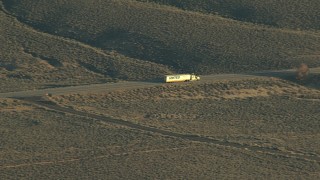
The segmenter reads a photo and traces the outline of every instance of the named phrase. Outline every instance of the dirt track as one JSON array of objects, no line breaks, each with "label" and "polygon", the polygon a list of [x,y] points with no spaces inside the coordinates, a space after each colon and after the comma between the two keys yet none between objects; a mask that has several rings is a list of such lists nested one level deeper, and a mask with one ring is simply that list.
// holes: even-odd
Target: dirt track
[{"label": "dirt track", "polygon": [[156,133],[161,135],[170,137],[174,138],[178,138],[187,140],[202,143],[208,143],[229,148],[241,149],[259,153],[268,154],[274,156],[289,158],[293,158],[305,161],[310,161],[320,163],[320,156],[312,154],[303,154],[299,152],[287,151],[283,151],[277,148],[273,148],[260,146],[255,146],[222,140],[209,138],[209,137],[200,136],[191,134],[183,134],[146,126],[127,121],[120,119],[115,119],[99,115],[83,112],[68,108],[59,106],[43,97],[30,97],[26,98],[19,98],[19,99],[27,101],[37,105],[41,107],[45,108],[59,112],[71,114],[81,116],[98,120],[103,122],[110,123],[142,131],[148,133]]},{"label": "dirt track", "polygon": [[[220,146],[231,148],[246,150],[259,153],[268,154],[274,156],[299,159],[305,161],[310,161],[320,163],[320,156],[313,154],[304,154],[299,152],[285,151],[280,149],[260,146],[255,146],[222,140],[201,136],[189,134],[183,134],[146,126],[127,121],[84,112],[79,111],[57,105],[45,98],[41,97],[47,93],[58,94],[98,92],[112,91],[137,88],[157,86],[158,85],[163,85],[163,83],[151,82],[121,82],[119,83],[114,83],[82,86],[70,87],[56,88],[40,90],[8,93],[1,93],[0,98],[8,97],[12,97],[27,101],[44,108],[56,111],[94,119],[104,122],[110,123],[142,131],[148,133],[156,133],[164,136],[168,136],[174,138],[178,138],[201,143],[208,143]],[[294,72],[292,71],[276,71],[272,72],[262,72],[251,75],[227,74],[220,75],[202,76],[202,80],[195,83],[200,83],[210,81],[214,81],[237,80],[255,78],[264,78],[264,76],[284,77],[289,75],[292,76]]]}]

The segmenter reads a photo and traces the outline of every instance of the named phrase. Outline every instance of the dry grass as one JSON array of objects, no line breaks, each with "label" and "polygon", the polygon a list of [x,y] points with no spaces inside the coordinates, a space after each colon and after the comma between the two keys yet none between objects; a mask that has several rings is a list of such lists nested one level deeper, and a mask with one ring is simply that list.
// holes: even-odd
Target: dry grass
[{"label": "dry grass", "polygon": [[[148,134],[100,122],[90,119],[53,112],[45,110],[22,101],[9,99],[0,99],[0,160],[0,179],[20,179],[31,178],[42,179],[45,177],[68,178],[85,178],[88,174],[92,174],[91,178],[98,177],[102,177],[93,169],[84,168],[83,171],[75,167],[80,166],[91,166],[105,167],[102,164],[112,168],[117,169],[114,173],[108,173],[107,169],[99,171],[106,177],[113,179],[120,176],[116,173],[125,168],[116,162],[119,161],[124,161],[129,157],[149,156],[147,154],[168,153],[175,154],[175,151],[182,151],[184,149],[197,147],[189,143],[176,139],[167,138],[156,135]],[[22,111],[18,110],[12,111],[7,111],[6,109],[14,108],[19,109],[19,107],[28,107],[33,110]],[[145,165],[141,163],[134,165],[130,166],[137,169]],[[147,174],[142,175],[147,177]],[[157,158],[157,156],[150,155]]]},{"label": "dry grass", "polygon": [[[189,142],[174,138],[158,136],[159,135],[112,125],[92,119],[44,110],[22,101],[7,99],[0,99],[1,109],[10,107],[27,106],[35,108],[31,111],[20,111],[16,112],[0,111],[0,141],[0,179],[41,179],[52,177],[59,179],[71,179],[75,178],[86,179],[174,179],[181,178],[204,179],[215,177],[223,179],[236,178],[246,179],[251,178],[268,178],[273,177],[277,179],[307,178],[314,179],[319,178],[319,167],[318,162],[306,161],[299,159],[232,148],[204,143]],[[218,136],[214,138],[223,138],[230,141],[266,147],[276,147],[285,152],[297,151],[311,154],[317,152],[319,134],[312,131],[317,128],[309,118],[313,117],[306,118],[302,125],[291,122],[300,119],[287,119],[284,123],[282,119],[273,120],[274,116],[267,115],[270,118],[264,120],[264,116],[260,115],[261,120],[251,120],[249,116],[253,115],[250,105],[252,101],[215,101],[217,105],[215,111],[207,111],[213,107],[213,101],[183,101],[177,102],[168,100],[162,101],[153,101],[153,106],[146,100],[139,101],[132,99],[122,100],[121,106],[114,110],[124,111],[132,111],[133,105],[137,111],[136,103],[146,105],[151,111],[155,110],[167,114],[171,104],[176,107],[174,116],[162,118],[160,125],[164,128],[171,121],[171,129],[177,131],[174,126],[186,126],[191,134],[197,129],[202,131],[198,134],[207,134],[206,129],[200,130],[203,122],[211,132],[211,136],[221,128],[228,137]],[[215,117],[210,117],[216,124],[206,122],[204,117],[193,119],[176,119],[177,113],[185,111],[181,107],[188,109],[190,114],[198,115],[199,108],[206,108],[207,113],[215,112]],[[241,117],[243,121],[232,119],[225,113],[227,119],[219,120],[219,113],[226,112],[227,108],[236,108],[231,106],[234,102],[242,107],[248,106],[246,110],[247,115]],[[93,111],[97,112],[104,99],[99,95],[90,95],[82,102],[86,104],[96,101]],[[272,103],[287,103],[284,99],[278,101],[270,99],[255,99],[255,103],[264,103],[266,107]],[[293,106],[289,106],[273,113],[288,111]],[[156,125],[156,120],[150,117],[148,121],[153,121],[151,125]],[[110,108],[104,107],[104,112],[110,112]],[[235,126],[248,132],[242,133]],[[255,104],[255,110],[262,107]],[[111,105],[116,107],[118,103],[113,102]],[[234,115],[240,112],[233,109]],[[73,102],[77,102],[77,97]],[[136,119],[142,123],[141,119]],[[314,105],[309,108],[317,107]]]},{"label": "dry grass", "polygon": [[19,102],[21,101],[10,99],[0,99],[0,113],[3,112],[9,112],[16,113],[24,111],[30,111],[34,110],[34,107],[29,104],[23,103]]},{"label": "dry grass", "polygon": [[[36,108],[32,111],[12,112],[0,112],[0,120],[1,124],[0,135],[1,146],[0,151],[0,179],[27,178],[33,178],[42,179],[46,177],[55,177],[60,179],[77,178],[143,179],[147,178],[156,179],[173,179],[183,177],[196,179],[200,177],[204,179],[209,177],[230,178],[240,177],[244,179],[251,178],[272,177],[290,179],[296,177],[315,179],[319,177],[319,167],[317,162],[304,161],[300,159],[288,158],[266,154],[211,145],[187,142],[157,135],[110,125],[99,121],[61,113],[56,113]],[[146,125],[183,133],[204,135],[213,138],[271,148],[278,148],[285,152],[296,152],[314,154],[319,154],[319,136],[318,116],[319,102],[313,101],[297,100],[294,95],[305,91],[290,93],[294,97],[277,96],[245,98],[240,100],[226,99],[178,99],[163,98],[153,99],[149,89],[142,90],[140,96],[132,96],[133,91],[120,92],[106,95],[98,94],[67,96],[56,98],[60,103],[91,112],[120,118]],[[5,106],[18,106],[21,101],[16,101],[14,105],[12,101]],[[143,91],[150,98],[143,98]],[[242,88],[250,89],[251,85]],[[170,86],[165,92],[174,87]]]}]

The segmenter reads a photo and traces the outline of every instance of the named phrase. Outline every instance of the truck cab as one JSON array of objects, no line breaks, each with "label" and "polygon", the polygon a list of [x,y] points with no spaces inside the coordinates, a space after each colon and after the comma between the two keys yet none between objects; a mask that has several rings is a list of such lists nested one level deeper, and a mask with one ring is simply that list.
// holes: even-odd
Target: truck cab
[{"label": "truck cab", "polygon": [[195,75],[196,74],[191,74],[191,78],[190,81],[196,81],[200,80],[200,77]]}]

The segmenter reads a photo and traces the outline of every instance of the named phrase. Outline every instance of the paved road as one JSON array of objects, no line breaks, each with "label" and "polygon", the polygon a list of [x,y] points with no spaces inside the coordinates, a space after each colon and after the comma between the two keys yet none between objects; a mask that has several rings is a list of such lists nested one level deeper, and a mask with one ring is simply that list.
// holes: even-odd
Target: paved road
[{"label": "paved road", "polygon": [[[105,92],[119,90],[139,88],[144,87],[148,87],[164,85],[166,83],[158,82],[145,82],[132,81],[128,82],[109,83],[101,84],[97,84],[77,86],[66,87],[52,88],[37,90],[33,90],[17,92],[1,93],[0,94],[0,98],[13,97],[21,97],[42,96],[46,94],[46,93],[50,93],[56,95],[66,94],[73,93],[99,92]],[[201,82],[214,81],[219,81],[227,79],[230,80],[234,79],[247,78],[253,78],[256,76],[248,75],[226,74],[222,74],[224,75],[201,76]]]},{"label": "paved road", "polygon": [[0,94],[0,98],[13,97],[25,97],[38,96],[42,96],[46,94],[47,93],[49,93],[57,95],[73,93],[95,92],[112,91],[124,89],[125,89],[154,86],[158,85],[161,83],[143,82],[118,82],[120,83],[115,83],[95,84],[90,85],[74,86],[66,87],[52,88],[37,90],[33,90],[17,92],[1,93]]},{"label": "paved road", "polygon": [[[77,86],[68,87],[52,88],[37,90],[33,90],[17,92],[4,93],[0,93],[0,98],[15,97],[25,97],[38,96],[42,96],[48,93],[56,95],[75,93],[99,92],[105,92],[119,90],[147,87],[158,86],[163,85],[166,83],[156,82],[145,82],[131,81],[129,82],[108,83],[102,84],[97,84]],[[225,74],[211,75],[201,76],[201,80],[196,83],[209,82],[207,81],[214,82],[229,80],[237,80],[254,78],[258,78],[275,77],[287,79],[293,78],[296,70],[290,70],[268,71],[264,71],[247,74]],[[316,68],[309,69],[311,74],[320,74],[320,67]]]}]

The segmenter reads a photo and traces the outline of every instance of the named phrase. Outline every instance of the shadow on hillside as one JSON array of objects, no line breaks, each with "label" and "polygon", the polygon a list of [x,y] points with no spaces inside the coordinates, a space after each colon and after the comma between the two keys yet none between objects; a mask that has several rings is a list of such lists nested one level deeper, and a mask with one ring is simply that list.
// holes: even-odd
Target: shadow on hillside
[{"label": "shadow on hillside", "polygon": [[273,77],[282,79],[290,81],[296,81],[296,73],[293,71],[267,71],[263,72],[259,72],[249,73],[248,75],[262,76],[269,77]]},{"label": "shadow on hillside", "polygon": [[179,67],[172,59],[182,59],[177,51],[173,50],[173,48],[169,46],[164,42],[161,41],[154,38],[148,37],[142,34],[121,29],[110,29],[102,33],[89,42],[92,46],[99,47],[111,51],[115,51],[126,56],[134,58],[153,62],[161,64],[165,64],[174,67]]},{"label": "shadow on hillside", "polygon": [[4,0],[1,2],[0,3],[1,4],[5,7],[8,8],[12,8],[14,5],[15,4],[14,1],[10,0]]},{"label": "shadow on hillside", "polygon": [[124,55],[128,57],[137,59],[149,62],[153,62],[159,64],[165,65],[172,68],[177,72],[186,71],[192,71],[194,66],[199,63],[195,60],[199,58],[193,54],[194,52],[186,52],[178,48],[180,45],[172,45],[168,42],[165,41],[165,40],[147,36],[141,33],[129,31],[122,29],[112,28],[106,30],[92,39],[88,42],[91,46],[102,48],[102,49]]}]

